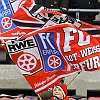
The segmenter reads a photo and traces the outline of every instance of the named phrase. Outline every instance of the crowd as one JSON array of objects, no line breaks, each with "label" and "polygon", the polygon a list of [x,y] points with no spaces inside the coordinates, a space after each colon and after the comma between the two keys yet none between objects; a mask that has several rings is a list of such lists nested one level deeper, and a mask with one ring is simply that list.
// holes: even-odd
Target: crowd
[{"label": "crowd", "polygon": [[[35,0],[35,3],[43,6],[48,8],[55,9],[60,9],[62,12],[67,14],[72,17],[76,18],[76,12],[67,12],[69,8],[70,9],[99,9],[100,7],[99,8],[99,4],[98,0]],[[98,12],[80,12],[80,17],[79,15],[80,20],[84,21],[88,23],[93,24],[93,20],[96,18],[94,17],[100,13]]]}]

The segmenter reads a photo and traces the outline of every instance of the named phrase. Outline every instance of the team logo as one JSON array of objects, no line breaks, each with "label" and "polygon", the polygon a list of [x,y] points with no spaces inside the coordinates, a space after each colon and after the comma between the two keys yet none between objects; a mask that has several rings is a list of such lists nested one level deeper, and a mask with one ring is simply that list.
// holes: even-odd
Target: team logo
[{"label": "team logo", "polygon": [[2,27],[5,29],[7,29],[11,28],[12,24],[12,22],[9,17],[5,17],[3,18],[1,24],[2,22]]},{"label": "team logo", "polygon": [[19,56],[18,61],[18,65],[22,70],[26,71],[30,72],[29,71],[33,70],[36,66],[37,62],[36,57],[30,54],[21,54],[23,55]]},{"label": "team logo", "polygon": [[52,68],[56,68],[60,66],[61,64],[61,60],[58,56],[54,55],[51,55],[48,59],[48,65]]},{"label": "team logo", "polygon": [[24,74],[30,75],[34,74],[43,69],[43,67],[42,67],[40,58],[38,58],[34,55],[30,53],[26,52],[27,53],[22,53],[21,55],[20,51],[18,55],[20,55],[18,57],[17,64],[19,68],[20,71]]}]

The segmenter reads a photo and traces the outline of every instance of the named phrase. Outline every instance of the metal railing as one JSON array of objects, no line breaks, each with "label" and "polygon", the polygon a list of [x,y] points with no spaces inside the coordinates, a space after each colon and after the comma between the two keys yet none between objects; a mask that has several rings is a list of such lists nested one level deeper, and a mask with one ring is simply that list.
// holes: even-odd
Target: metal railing
[{"label": "metal railing", "polygon": [[[79,19],[79,13],[82,12],[100,12],[100,9],[68,9],[68,12],[76,12],[76,18]],[[59,9],[52,9],[56,11],[62,11]]]}]

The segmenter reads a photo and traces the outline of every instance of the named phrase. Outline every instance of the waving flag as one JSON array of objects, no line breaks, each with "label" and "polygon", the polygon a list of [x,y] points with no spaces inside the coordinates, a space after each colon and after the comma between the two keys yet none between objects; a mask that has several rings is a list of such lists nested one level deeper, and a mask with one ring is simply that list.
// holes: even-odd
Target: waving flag
[{"label": "waving flag", "polygon": [[[73,18],[62,13],[47,9],[44,9],[44,7],[32,3],[31,0],[22,0],[21,2],[17,1],[17,0],[13,2],[5,0],[1,1],[0,2],[3,7],[3,9],[0,13],[1,28],[1,34],[0,36],[2,44],[5,49],[9,54],[14,63],[18,66],[18,68],[22,73],[31,86],[35,91],[37,94],[51,87],[55,84],[59,82],[60,82],[61,78],[72,74],[81,71],[81,70],[90,71],[98,70],[100,66],[100,43],[91,35],[94,30],[100,30],[100,27],[94,26],[89,24]],[[16,3],[18,5],[17,9],[13,8]],[[6,11],[9,11],[9,13],[5,14]]]},{"label": "waving flag", "polygon": [[98,70],[100,66],[100,59],[99,61],[100,55],[100,45],[96,39],[91,35],[90,35],[74,25],[68,24],[59,24],[61,25],[56,25],[44,28],[41,29],[41,30],[34,31],[29,34],[26,35],[18,40],[10,40],[5,43],[5,47],[10,55],[10,56],[19,69],[22,73],[26,79],[35,91],[37,94],[51,87],[55,84],[60,81],[61,78],[72,74],[81,71],[79,70],[91,71]]},{"label": "waving flag", "polygon": [[[91,35],[91,32],[94,32],[94,30],[96,31],[100,31],[100,27],[97,27],[81,21],[71,17],[65,14],[63,14],[59,12],[53,11],[55,10],[45,9],[43,6],[37,5],[33,2],[31,1],[33,0],[20,0],[22,1],[17,0],[13,1],[7,0],[2,0],[1,5],[0,13],[2,17],[0,17],[1,21],[1,30],[6,30],[1,32],[4,33],[0,35],[2,37],[0,38],[6,39],[10,39],[27,34],[32,31],[34,31],[38,29],[42,29],[40,28],[45,27],[43,28],[53,25],[64,23],[68,23],[73,24],[83,30],[88,31]],[[2,20],[6,18],[7,17],[10,19],[8,20],[6,19],[5,22],[2,22]],[[3,27],[5,26],[9,28],[7,28]],[[3,24],[6,23],[6,25]],[[15,6],[16,4],[16,8]],[[5,13],[5,17],[4,15]],[[92,31],[90,31],[91,29]]]}]

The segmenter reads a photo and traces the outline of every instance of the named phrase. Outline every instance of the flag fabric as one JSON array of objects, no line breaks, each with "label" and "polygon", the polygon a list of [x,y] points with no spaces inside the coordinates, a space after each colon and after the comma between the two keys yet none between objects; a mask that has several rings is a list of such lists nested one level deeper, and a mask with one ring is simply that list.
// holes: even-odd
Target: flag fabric
[{"label": "flag fabric", "polygon": [[59,82],[60,82],[61,78],[66,76],[71,75],[82,70],[87,71],[91,71],[98,70],[100,66],[100,62],[99,58],[100,52],[100,45],[96,39],[91,35],[90,35],[74,25],[68,24],[61,24],[52,26],[44,28],[43,28],[34,32],[34,31],[17,40],[10,40],[5,43],[5,48],[7,48],[7,52],[9,53],[11,58],[18,67],[21,72],[37,94],[40,93],[50,87]]},{"label": "flag fabric", "polygon": [[[60,82],[61,78],[68,76],[81,71],[83,70],[86,71],[91,71],[98,70],[100,66],[100,44],[97,39],[92,36],[91,30],[95,30],[96,31],[100,30],[100,27],[98,26],[91,25],[82,21],[78,20],[67,15],[62,13],[47,9],[39,5],[34,4],[31,0],[23,0],[20,2],[17,0],[13,3],[6,0],[3,0],[7,2],[0,1],[1,5],[3,6],[1,11],[0,12],[1,29],[1,33],[0,37],[2,44],[4,48],[9,54],[11,58],[21,72],[34,90],[37,94],[52,87],[56,84]],[[17,9],[13,8],[16,3],[18,5]],[[6,11],[10,12],[6,14],[5,13]]]},{"label": "flag fabric", "polygon": [[31,2],[31,4],[25,0],[14,0],[16,1],[8,0],[1,0],[0,3],[0,24],[1,22],[0,27],[0,39],[2,40],[6,40],[4,41],[11,39],[13,39],[14,37],[14,39],[18,37],[24,35],[29,33],[27,32],[34,31],[30,29],[25,30],[27,29],[23,29],[26,31],[24,31],[17,26],[11,19],[11,15],[12,17],[16,12],[19,8],[20,10],[21,5],[23,5],[25,3],[29,3],[31,5],[32,4],[31,0],[27,0]]}]

